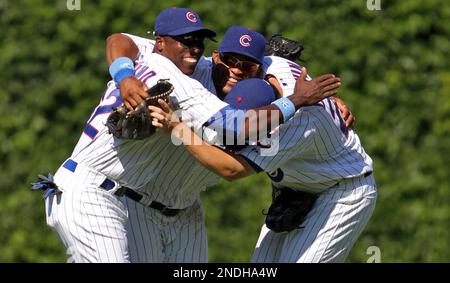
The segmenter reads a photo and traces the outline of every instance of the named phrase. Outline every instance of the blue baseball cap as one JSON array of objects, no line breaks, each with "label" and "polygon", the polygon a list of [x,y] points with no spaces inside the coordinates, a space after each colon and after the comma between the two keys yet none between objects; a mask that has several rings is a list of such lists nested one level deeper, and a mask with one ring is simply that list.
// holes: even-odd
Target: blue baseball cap
[{"label": "blue baseball cap", "polygon": [[223,100],[235,109],[253,109],[268,105],[277,99],[273,88],[269,83],[262,79],[254,78],[246,79],[238,82],[226,96]]},{"label": "blue baseball cap", "polygon": [[219,46],[218,51],[222,53],[227,52],[239,54],[250,57],[255,60],[261,64],[263,63],[266,41],[263,35],[255,31],[239,25],[234,25],[227,30]]},{"label": "blue baseball cap", "polygon": [[169,8],[164,10],[156,17],[155,24],[155,35],[160,36],[178,36],[198,31],[203,31],[206,38],[212,38],[216,36],[216,32],[210,29],[203,27],[200,18],[200,16],[191,9],[185,8]]}]

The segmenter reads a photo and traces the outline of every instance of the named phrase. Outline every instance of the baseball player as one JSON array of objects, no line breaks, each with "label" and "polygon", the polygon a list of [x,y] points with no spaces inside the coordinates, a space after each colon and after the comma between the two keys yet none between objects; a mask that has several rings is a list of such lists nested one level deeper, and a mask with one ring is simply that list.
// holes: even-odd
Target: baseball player
[{"label": "baseball player", "polygon": [[[355,131],[346,126],[335,104],[328,98],[314,106],[302,108],[287,125],[280,126],[279,132],[280,150],[273,159],[257,155],[253,148],[245,148],[240,154],[267,172],[275,188],[285,187],[315,194],[317,198],[312,209],[301,224],[302,228],[289,232],[277,233],[263,225],[251,262],[344,262],[354,244],[372,215],[376,203],[377,189],[372,173],[373,169],[372,159],[366,154]],[[269,74],[278,74],[277,79],[286,95],[292,92],[293,79],[300,75],[298,66],[289,60],[278,58],[268,57],[267,60],[273,60],[266,71]],[[303,137],[300,131],[307,132],[314,131],[313,136]]]},{"label": "baseball player", "polygon": [[[169,179],[174,180],[169,191],[165,191],[157,184],[147,191],[153,198],[160,197],[162,203],[170,203],[177,199],[183,199],[185,205],[192,203],[192,198],[197,200],[194,205],[186,206],[197,213],[190,213],[191,218],[197,217],[192,221],[187,221],[185,214],[186,209],[181,210],[176,216],[170,218],[170,222],[160,212],[128,199],[126,201],[129,211],[129,244],[131,257],[133,262],[159,262],[163,261],[176,262],[203,262],[207,260],[207,246],[203,215],[198,194],[208,186],[214,183],[220,178],[196,163],[191,174],[177,174],[174,178],[172,166],[167,166],[161,170],[159,176],[161,181]],[[225,35],[219,48],[215,53],[216,69],[212,68],[212,61],[201,57],[192,76],[197,78],[206,87],[212,92],[223,93],[230,90],[237,79],[257,76],[259,69],[254,66],[261,65],[263,46],[261,45],[258,53],[249,54],[239,43],[241,37],[246,36],[253,38],[262,38],[259,34],[246,28],[237,26],[229,29]],[[125,36],[120,34],[108,38],[107,51],[109,63],[117,56],[127,55],[133,57],[137,56],[138,60],[145,60],[145,56],[152,48],[153,42],[147,39],[140,38],[130,35]],[[226,68],[221,64],[219,51],[233,51],[233,55],[238,57],[245,62],[238,65],[245,70],[233,66]],[[130,88],[136,93],[141,89],[138,82],[133,90],[133,78],[121,83],[121,91],[128,93]],[[233,63],[234,58],[222,58],[230,65]],[[130,105],[135,105],[140,98],[138,93],[136,100],[131,100]],[[179,222],[191,224],[182,226],[184,230],[180,229]],[[134,48],[130,42],[130,38],[137,44]],[[230,69],[231,83],[228,77],[228,68]],[[134,50],[133,54],[121,51]],[[132,86],[123,88],[124,83]],[[252,73],[247,71],[253,67]],[[182,163],[180,167],[187,165]],[[186,242],[187,238],[192,240]],[[167,238],[171,240],[163,240]]]},{"label": "baseball player", "polygon": [[[176,127],[175,133],[185,144],[187,149],[207,168],[229,180],[234,180],[257,172],[266,171],[271,179],[275,190],[289,189],[299,191],[313,199],[312,204],[304,219],[293,230],[284,232],[273,231],[264,224],[251,262],[343,262],[371,216],[375,205],[377,193],[376,185],[372,174],[373,168],[371,159],[365,152],[355,131],[345,127],[344,122],[334,103],[327,98],[316,105],[302,108],[292,119],[280,126],[271,140],[275,143],[278,139],[278,151],[272,156],[263,156],[259,146],[249,146],[240,151],[238,156],[232,155],[205,143],[200,147],[201,140],[197,140],[196,146],[192,146],[193,133],[184,127]],[[298,68],[290,60],[278,60],[278,64],[271,65],[279,71],[268,68],[266,72],[277,73],[277,78],[285,93],[289,93],[296,76],[306,76],[298,72]],[[160,120],[163,114],[155,108],[153,115]],[[240,98],[250,100],[254,99],[249,92],[247,97]],[[170,108],[165,107],[166,112],[170,112]]]},{"label": "baseball player", "polygon": [[[205,37],[213,37],[216,33],[203,27],[198,15],[191,10],[179,8],[162,11],[156,21],[157,37],[154,52],[146,57],[151,64],[134,64],[125,58],[116,58],[110,69],[115,82],[110,82],[106,91],[99,104],[91,116],[71,156],[64,162],[55,175],[54,180],[55,185],[46,199],[46,210],[47,222],[59,235],[67,250],[70,262],[126,262],[130,260],[125,226],[127,222],[127,210],[119,197],[126,195],[125,201],[139,202],[162,218],[161,222],[166,226],[171,221],[168,217],[177,215],[182,209],[187,218],[194,219],[199,217],[195,206],[196,198],[190,198],[189,208],[183,203],[187,199],[177,198],[163,204],[159,200],[164,199],[164,195],[150,196],[146,193],[157,187],[163,192],[170,192],[171,188],[179,186],[172,180],[180,180],[176,175],[189,176],[194,161],[189,155],[183,153],[183,148],[172,145],[169,138],[159,133],[143,140],[119,140],[109,134],[105,124],[107,113],[123,104],[116,85],[131,74],[148,86],[152,86],[160,79],[170,79],[175,89],[170,96],[178,108],[183,110],[183,120],[197,132],[214,116],[228,106],[201,86],[199,82],[188,77],[183,72],[190,72],[203,51],[202,44]],[[329,76],[321,81],[299,84],[295,97],[292,101],[297,109],[300,105],[330,94],[336,87],[328,87],[336,84],[339,80]],[[160,172],[167,167],[173,167],[173,179],[158,179]],[[179,219],[173,221],[174,227],[186,228],[188,223]],[[322,94],[309,90],[317,85],[322,86]],[[172,241],[170,231],[164,230],[168,237],[164,239],[165,244]],[[162,258],[170,261],[179,259],[180,250],[176,256]],[[279,114],[285,121],[289,115],[284,112]],[[193,231],[194,234],[204,235],[203,231]],[[275,104],[267,109],[279,109]],[[185,232],[191,236],[192,232],[187,228]],[[185,169],[177,170],[175,164]],[[192,37],[188,39],[183,36],[187,34]],[[181,42],[189,45],[187,49]],[[194,239],[193,245],[199,245]]]},{"label": "baseball player", "polygon": [[[222,98],[230,91],[230,87],[220,87],[219,83],[223,82],[224,78],[230,77],[238,81],[250,77],[258,77],[265,76],[265,79],[276,88],[278,96],[282,96],[283,90],[287,84],[280,85],[275,75],[267,72],[267,68],[271,65],[277,65],[278,59],[283,65],[284,59],[277,56],[266,56],[263,63],[258,70],[258,74],[250,74],[239,71],[239,68],[224,68],[220,63],[220,55],[217,50],[213,52],[213,57],[201,57],[198,61],[194,73],[186,73],[199,81],[209,90]],[[107,63],[110,65],[114,59],[121,56],[125,56],[138,62],[144,62],[147,55],[152,53],[154,46],[154,40],[124,33],[122,34],[114,34],[108,37],[106,51]],[[128,110],[132,110],[144,99],[148,96],[145,85],[141,82],[133,77],[127,77],[120,83],[121,95]],[[345,120],[347,127],[354,123],[354,118],[352,113],[345,102],[334,96],[335,101]],[[247,60],[244,64],[252,63],[253,59],[242,54],[234,54],[240,56]],[[235,30],[240,28],[236,26],[229,29],[228,34],[234,32],[240,35],[240,31]],[[298,72],[294,73],[297,78],[300,67],[292,61],[290,61],[293,68],[298,68]],[[279,71],[273,66],[270,71]],[[212,77],[213,73],[217,79],[213,82]],[[212,67],[218,66],[217,71]],[[281,73],[287,70],[280,69]],[[292,87],[288,91],[293,92]]]}]

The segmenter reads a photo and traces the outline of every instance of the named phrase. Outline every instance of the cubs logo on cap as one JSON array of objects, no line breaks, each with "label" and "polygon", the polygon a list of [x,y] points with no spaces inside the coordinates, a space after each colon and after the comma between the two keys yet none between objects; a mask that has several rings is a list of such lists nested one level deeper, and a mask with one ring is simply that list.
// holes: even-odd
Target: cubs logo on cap
[{"label": "cubs logo on cap", "polygon": [[262,64],[264,58],[264,54],[266,42],[266,40],[263,35],[255,31],[239,25],[236,25],[229,28],[226,32],[220,44],[218,51],[222,53],[227,53],[225,52],[240,54],[251,58]]},{"label": "cubs logo on cap", "polygon": [[190,33],[203,30],[205,37],[212,38],[216,36],[216,33],[212,30],[203,26],[199,15],[192,10],[187,8],[169,8],[164,10],[156,17],[155,24],[155,36],[179,36]]},{"label": "cubs logo on cap", "polygon": [[250,35],[242,35],[239,41],[242,46],[246,47],[250,46],[250,41],[251,43],[252,39]]},{"label": "cubs logo on cap", "polygon": [[194,23],[196,23],[198,20],[197,16],[196,15],[196,14],[191,11],[190,11],[186,13],[186,18],[190,21]]}]

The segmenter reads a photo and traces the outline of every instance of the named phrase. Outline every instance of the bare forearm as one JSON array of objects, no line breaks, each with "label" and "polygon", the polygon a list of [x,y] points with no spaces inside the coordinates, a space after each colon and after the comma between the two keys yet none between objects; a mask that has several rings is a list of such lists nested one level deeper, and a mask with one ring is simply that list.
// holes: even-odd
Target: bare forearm
[{"label": "bare forearm", "polygon": [[211,171],[224,178],[230,181],[245,177],[254,173],[254,170],[241,158],[230,153],[228,153],[218,147],[212,146],[206,143],[189,128],[183,124],[180,124],[175,131],[176,137],[181,140],[185,147],[200,163]]},{"label": "bare forearm", "polygon": [[116,58],[121,57],[128,57],[134,61],[139,53],[139,50],[135,43],[127,36],[122,34],[113,34],[107,38],[106,45],[106,59],[109,66]]}]

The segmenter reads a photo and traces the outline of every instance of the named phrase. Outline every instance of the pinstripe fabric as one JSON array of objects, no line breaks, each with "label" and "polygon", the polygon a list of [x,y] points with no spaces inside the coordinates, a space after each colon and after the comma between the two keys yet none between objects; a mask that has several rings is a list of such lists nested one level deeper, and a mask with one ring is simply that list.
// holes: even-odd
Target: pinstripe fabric
[{"label": "pinstripe fabric", "polygon": [[[321,194],[302,224],[303,228],[286,233],[275,233],[263,225],[251,262],[343,262],[368,221],[373,212],[376,200],[377,190],[373,175],[366,178],[363,174],[373,171],[372,159],[366,154],[356,133],[352,130],[347,130],[339,111],[330,99],[326,99],[313,106],[301,108],[292,119],[278,128],[273,138],[279,140],[279,151],[272,156],[262,156],[258,148],[246,148],[240,153],[259,165],[267,172],[277,172],[271,176],[273,184],[278,187],[287,187]],[[284,59],[271,58],[272,65],[267,69],[267,73],[275,75],[283,88],[284,94],[289,94],[293,89],[299,74],[296,66]]]},{"label": "pinstripe fabric", "polygon": [[279,263],[298,262],[296,263],[344,262],[356,240],[372,215],[375,206],[377,193],[375,182],[372,175],[366,178],[360,177],[351,179],[338,186],[321,193],[314,206],[302,224],[303,228],[286,233],[276,233],[270,230],[264,225],[262,229],[251,262]]},{"label": "pinstripe fabric", "polygon": [[[176,151],[180,151],[185,149],[179,149],[171,143],[170,137],[163,134],[157,133],[146,139],[136,141],[114,139],[104,124],[108,115],[96,115],[90,123],[99,131],[94,140],[83,134],[72,155],[73,159],[91,167],[112,179],[117,180],[121,184],[138,190],[143,188],[158,176],[165,159]],[[170,81],[174,86],[174,91],[171,97],[183,111],[182,118],[196,130],[200,129],[204,122],[226,105],[203,87],[200,83],[182,74],[175,65],[162,56],[153,53],[151,57],[153,63],[150,72],[157,73],[146,81],[149,87],[156,83],[158,79],[170,77]],[[111,85],[105,95],[100,107],[112,104],[117,98],[113,94],[115,86]],[[166,184],[161,182],[162,187]],[[145,71],[142,76],[146,76]]]},{"label": "pinstripe fabric", "polygon": [[[200,200],[199,193],[208,186],[217,182],[219,177],[205,168],[199,163],[182,146],[171,149],[171,155],[166,155],[158,167],[159,173],[148,184],[145,189],[139,190],[145,193],[149,200],[154,200],[174,208],[187,208],[175,217],[168,217],[155,210],[129,200],[125,201],[130,213],[129,217],[130,221],[127,227],[132,262],[207,262],[208,257],[206,228],[204,223],[203,210]],[[202,82],[205,87],[214,93],[215,89],[211,79],[211,61],[203,57],[198,64],[193,77]]]},{"label": "pinstripe fabric", "polygon": [[145,62],[149,62],[149,56],[151,56],[154,47],[155,41],[150,39],[141,37],[126,33],[121,33],[124,35],[128,36],[135,43],[139,50],[138,56],[137,57],[135,61],[141,63],[145,64]]},{"label": "pinstripe fabric", "polygon": [[[350,178],[365,173],[361,168],[371,169],[371,161],[369,156],[364,157],[362,147],[358,146],[359,140],[356,135],[350,135],[351,142],[344,146],[347,151],[335,150],[336,141],[343,143],[348,140],[349,134],[342,131],[341,125],[342,121],[338,112],[328,100],[319,105],[297,113],[297,117],[287,126],[279,128],[280,138],[283,146],[281,152],[276,156],[255,161],[267,170],[281,168],[285,171],[284,185],[292,183],[302,187],[306,184],[315,189],[323,189],[328,187],[344,177]],[[177,231],[175,222],[164,227],[164,220],[158,217],[156,211],[128,201],[127,204],[130,209],[130,223],[129,232],[130,252],[134,261],[143,262],[184,262],[197,259],[194,255],[198,250],[201,255],[202,248],[187,248],[185,243],[196,242],[198,235],[206,234],[197,232],[196,225],[192,224],[185,232],[193,231],[184,235],[184,241],[171,240],[171,231]],[[203,182],[201,177],[208,176],[215,181],[217,177],[207,172],[204,168],[200,170],[198,166],[186,153],[183,148],[176,148],[168,159],[160,163],[160,171],[148,184],[145,189],[139,189],[146,193],[149,199],[155,199],[172,207],[182,208],[187,206],[209,182]],[[284,236],[267,234],[271,244],[275,249],[261,249],[265,254],[264,258],[269,261],[292,261],[297,253],[295,252],[287,259],[281,243],[285,242]],[[288,63],[286,69],[276,75],[281,80],[285,95],[289,93],[300,73],[298,65]],[[211,61],[201,60],[193,77],[202,81],[205,86],[213,91],[210,72]],[[321,168],[317,163],[310,164],[316,170],[305,173],[298,168],[298,164],[305,164],[305,156],[323,163]],[[332,134],[320,132],[316,135],[316,129],[326,124]],[[176,256],[170,256],[174,250],[179,250],[184,247],[183,257],[176,252]],[[344,173],[339,172],[331,161],[346,169]],[[294,160],[299,154],[303,157],[303,161]],[[166,241],[173,241],[173,245],[165,247]],[[362,164],[358,166],[353,163],[358,161]],[[331,166],[334,169],[321,171]],[[332,242],[330,237],[324,241]],[[346,166],[352,167],[353,171],[349,170]],[[291,76],[283,80],[283,76]],[[253,152],[254,158],[259,156]],[[288,171],[293,166],[294,170]],[[341,159],[346,160],[342,164]],[[299,252],[303,249],[298,247]],[[318,180],[318,185],[314,187]]]},{"label": "pinstripe fabric", "polygon": [[[315,192],[323,190],[333,185],[340,179],[358,176],[372,170],[372,160],[365,152],[357,135],[353,130],[347,130],[339,111],[330,99],[325,99],[314,106],[304,107],[299,110],[292,119],[278,128],[273,135],[273,144],[278,144],[278,151],[272,156],[262,156],[259,147],[247,147],[239,153],[247,157],[268,172],[274,172],[280,167],[284,174],[284,178],[276,185],[294,188],[309,188]],[[282,86],[284,96],[289,95],[293,92],[295,81],[298,77],[299,66],[289,60],[278,57],[270,56],[265,58],[264,65],[267,73],[275,76]]]},{"label": "pinstripe fabric", "polygon": [[[130,180],[137,180],[138,185],[132,186],[133,182],[127,181],[121,184],[133,187],[145,196],[142,202],[148,204],[154,200],[173,208],[187,208],[175,217],[168,217],[153,209],[126,198],[122,199],[129,211],[129,221],[126,227],[128,234],[129,247],[132,262],[207,262],[207,240],[202,207],[199,203],[199,193],[208,185],[216,182],[218,177],[203,167],[182,147],[175,147],[167,136],[156,134],[154,139],[129,143],[117,140],[111,141],[107,139],[101,142],[97,140],[101,148],[113,146],[113,150],[124,156],[130,156],[130,158],[110,158],[109,153],[99,153],[106,156],[103,161],[94,156],[91,162],[95,162],[94,166],[109,176],[113,176],[114,172],[124,170]],[[190,114],[195,118],[183,117],[183,120],[195,120],[196,116],[205,117],[214,111],[222,107],[222,102],[217,103],[218,99],[214,97],[212,101],[208,98],[209,95],[198,82],[189,82],[188,87],[184,85],[185,93],[197,92],[203,106],[193,98],[185,99],[177,97],[178,103],[185,104],[184,108],[195,108]],[[156,69],[147,66],[154,66],[153,41],[126,34],[133,39],[140,49],[136,74],[140,79],[148,77],[149,72]],[[211,62],[202,58],[196,70],[196,75],[203,78],[203,83],[210,91],[215,92],[210,73]],[[181,88],[181,84],[185,84],[184,80],[178,83],[177,78],[170,77],[176,91]],[[111,99],[104,99],[102,103],[111,103]],[[140,164],[148,166],[135,167]],[[121,181],[126,179],[120,175]],[[165,66],[157,66],[161,69]],[[87,150],[83,148],[78,151]],[[115,88],[111,83],[110,87]]]},{"label": "pinstripe fabric", "polygon": [[288,96],[293,94],[296,80],[298,78],[297,73],[293,73],[293,70],[298,70],[299,73],[300,67],[296,64],[290,61],[283,58],[272,56],[265,56],[263,64],[263,68],[266,74],[270,74],[276,77],[279,82],[281,87],[283,91],[283,96]]},{"label": "pinstripe fabric", "polygon": [[191,206],[172,217],[166,216],[154,209],[145,206],[124,197],[124,201],[129,210],[129,221],[126,226],[131,260],[133,262],[146,262],[150,263],[163,262],[177,263],[190,262],[207,262],[207,238],[202,205],[199,199]]},{"label": "pinstripe fabric", "polygon": [[[296,80],[300,77],[301,73],[301,67],[297,64],[287,59],[275,56],[265,56],[263,64],[263,69],[265,74],[269,74],[276,77],[282,89],[284,98],[291,95],[295,92],[294,91]],[[311,76],[307,75],[306,80],[311,80]]]},{"label": "pinstripe fabric", "polygon": [[352,129],[345,134],[335,122],[325,107],[317,106],[304,107],[288,122],[280,126],[278,131],[273,138],[279,140],[278,152],[272,156],[262,156],[260,148],[254,146],[243,149],[239,154],[243,155],[257,164],[267,172],[272,172],[280,168],[284,174],[284,178],[276,183],[277,186],[282,186],[301,189],[308,189],[314,192],[325,190],[343,178],[351,178],[372,171],[372,160],[364,151],[357,135]]},{"label": "pinstripe fabric", "polygon": [[64,192],[59,195],[53,195],[46,199],[46,210],[47,224],[58,233],[67,250],[68,262],[129,262],[126,234],[124,225],[127,220],[127,210],[114,193],[115,190],[107,191],[99,188],[99,182],[106,177],[80,165],[74,173],[64,168],[59,169],[55,176],[55,181],[64,184]]},{"label": "pinstripe fabric", "polygon": [[[112,179],[122,186],[126,186],[142,192],[146,200],[171,200],[161,202],[176,208],[191,207],[198,196],[190,193],[180,194],[172,198],[172,190],[182,187],[186,178],[195,167],[195,160],[181,147],[174,146],[168,136],[157,133],[149,138],[137,141],[133,140],[118,140],[108,133],[105,123],[110,111],[122,103],[114,83],[109,82],[107,90],[90,118],[86,129],[76,146],[71,157],[78,164],[75,173],[61,167],[55,175],[55,182],[63,192],[60,202],[55,204],[56,198],[48,202],[48,207],[52,206],[51,213],[48,209],[48,223],[58,234],[66,247],[70,262],[128,262],[129,258],[125,228],[127,209],[111,191],[107,192],[98,187],[107,178]],[[176,106],[183,110],[181,119],[198,131],[204,122],[226,105],[203,87],[200,83],[186,76],[169,60],[157,54],[150,54],[143,57],[148,65],[136,64],[136,75],[150,87],[160,79],[169,79],[174,86],[174,92],[170,95]],[[200,221],[196,226],[165,232],[174,244],[165,243],[165,253],[170,256],[166,261],[177,261],[184,257],[199,261],[203,261],[206,249],[201,242],[206,241],[204,229]],[[176,246],[175,235],[181,236],[193,239],[192,245],[202,247],[190,255],[180,256],[181,245]],[[150,258],[161,258],[156,254]]]}]

